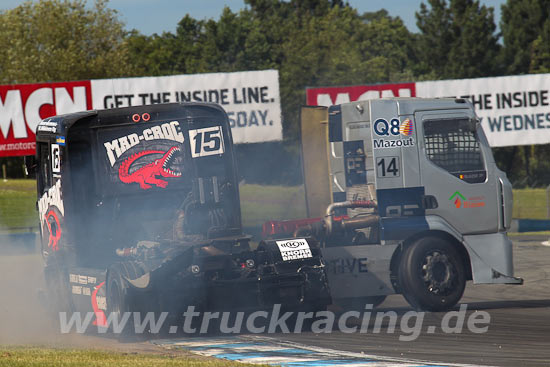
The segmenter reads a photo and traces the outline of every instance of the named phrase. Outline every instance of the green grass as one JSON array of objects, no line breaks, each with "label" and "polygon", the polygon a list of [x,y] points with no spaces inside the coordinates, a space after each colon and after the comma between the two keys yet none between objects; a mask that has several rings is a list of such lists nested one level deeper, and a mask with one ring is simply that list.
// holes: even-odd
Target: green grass
[{"label": "green grass", "polygon": [[[304,193],[303,187],[265,186],[246,184],[240,186],[242,212],[244,225],[250,227],[260,227],[265,221],[272,220],[302,218],[306,216]],[[32,180],[15,180],[0,181],[0,230],[7,230],[22,227],[38,227],[38,215],[36,209],[36,182]]]},{"label": "green grass", "polygon": [[265,222],[271,220],[298,219],[306,217],[305,196],[303,186],[286,187],[284,186],[264,186],[258,185],[246,184],[240,186],[241,209],[243,220],[243,225],[247,227],[259,227]]},{"label": "green grass", "polygon": [[[303,186],[290,187],[244,184],[240,186],[241,206],[244,226],[259,228],[265,221],[272,220],[304,218],[306,214],[304,192]],[[14,228],[33,227],[38,227],[38,215],[36,209],[36,185],[34,180],[15,180],[0,181],[0,231],[6,231]]]},{"label": "green grass", "polygon": [[514,197],[513,218],[540,219],[550,219],[547,215],[547,204],[546,189],[520,189],[518,190],[513,190]]},{"label": "green grass", "polygon": [[63,349],[28,347],[0,347],[0,366],[20,367],[29,367],[38,366],[42,367],[53,366],[68,367],[73,366],[116,367],[146,367],[153,366],[157,367],[172,366],[203,367],[252,366],[249,364],[244,364],[216,359],[208,358],[178,356],[171,354],[164,355],[152,354],[133,354],[92,350]]},{"label": "green grass", "polygon": [[536,232],[510,232],[507,234],[511,237],[533,236],[545,236],[550,237],[550,231],[540,231]]},{"label": "green grass", "polygon": [[0,230],[4,231],[10,229],[28,227],[38,227],[38,215],[36,209],[36,201],[37,197],[36,190],[36,184],[34,180],[14,179],[10,179],[6,181],[0,181]]},{"label": "green grass", "polygon": [[[304,190],[303,186],[286,187],[282,186],[265,186],[250,184],[242,184],[240,188],[242,217],[244,226],[258,228],[265,222],[269,220],[297,219],[306,217]],[[11,179],[6,181],[0,181],[0,231],[17,228],[38,227],[38,215],[36,211],[36,193],[34,180]],[[514,201],[513,218],[547,219],[547,201],[545,189],[521,189],[514,191]]]}]

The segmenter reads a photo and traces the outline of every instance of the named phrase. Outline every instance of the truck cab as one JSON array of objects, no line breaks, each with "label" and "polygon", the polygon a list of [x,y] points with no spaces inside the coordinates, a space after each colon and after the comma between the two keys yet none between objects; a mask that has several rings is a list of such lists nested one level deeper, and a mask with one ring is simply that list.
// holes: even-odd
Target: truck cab
[{"label": "truck cab", "polygon": [[354,102],[328,107],[310,107],[302,109],[302,147],[308,216],[320,218],[304,222],[294,221],[265,223],[264,230],[265,236],[275,236],[290,232],[315,235],[322,243],[333,299],[344,304],[365,302],[379,303],[387,294],[400,293],[416,308],[436,311],[451,308],[461,299],[467,279],[474,283],[519,284],[523,281],[513,276],[512,245],[506,234],[511,222],[512,204],[512,188],[505,174],[497,168],[490,148],[470,102],[463,99],[390,98]]}]

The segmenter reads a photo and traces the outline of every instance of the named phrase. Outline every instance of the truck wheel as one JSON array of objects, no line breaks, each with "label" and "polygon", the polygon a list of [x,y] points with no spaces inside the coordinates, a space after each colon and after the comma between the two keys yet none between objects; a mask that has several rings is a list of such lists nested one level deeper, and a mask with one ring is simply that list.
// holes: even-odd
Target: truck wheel
[{"label": "truck wheel", "polygon": [[143,274],[143,271],[132,263],[116,263],[109,268],[106,281],[107,311],[107,318],[112,320],[117,318],[120,326],[122,326],[120,330],[113,329],[113,320],[109,326],[111,332],[120,333],[120,337],[125,339],[134,334],[133,314],[130,314],[125,324],[120,323],[123,321],[125,313],[132,313],[133,309],[129,295],[129,286],[123,277],[130,279],[136,279]]},{"label": "truck wheel", "polygon": [[466,279],[465,266],[458,252],[448,240],[436,237],[425,237],[418,240],[406,249],[402,255],[398,275],[403,294],[407,301],[415,308],[430,311],[442,311],[452,308],[461,298],[465,289]]}]

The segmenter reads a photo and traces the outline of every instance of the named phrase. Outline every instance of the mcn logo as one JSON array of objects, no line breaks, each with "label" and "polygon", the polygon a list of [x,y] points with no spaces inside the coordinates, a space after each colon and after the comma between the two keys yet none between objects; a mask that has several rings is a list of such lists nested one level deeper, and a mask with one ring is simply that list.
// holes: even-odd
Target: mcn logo
[{"label": "mcn logo", "polygon": [[407,118],[402,123],[396,118],[391,119],[389,122],[386,119],[380,118],[374,122],[373,127],[375,133],[379,136],[396,136],[400,135],[408,136],[412,135],[413,129],[413,121]]}]

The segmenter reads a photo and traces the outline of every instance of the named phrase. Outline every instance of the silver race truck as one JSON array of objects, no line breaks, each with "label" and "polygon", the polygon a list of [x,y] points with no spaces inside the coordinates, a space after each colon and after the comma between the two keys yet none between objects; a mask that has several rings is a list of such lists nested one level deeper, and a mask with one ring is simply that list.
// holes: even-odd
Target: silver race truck
[{"label": "silver race truck", "polygon": [[382,302],[387,295],[400,292],[414,308],[437,311],[449,309],[461,299],[468,279],[475,284],[522,284],[522,279],[513,277],[512,244],[507,236],[512,214],[512,188],[505,174],[497,168],[490,148],[470,102],[463,99],[438,99],[393,98],[353,102],[329,107],[311,107],[302,109],[302,146],[308,215],[314,218],[264,223],[264,236],[274,238],[281,236],[313,236],[321,242],[323,254],[328,266],[329,282],[334,302],[348,306]]}]

